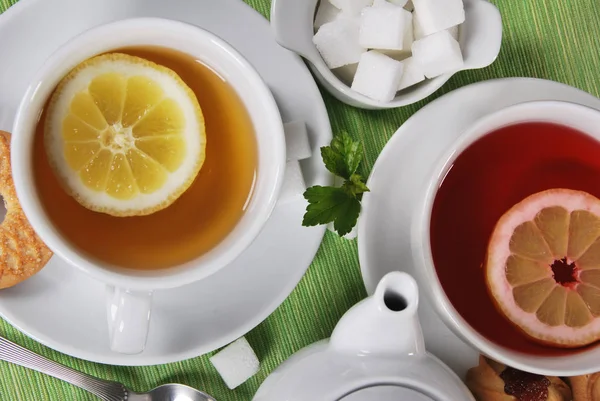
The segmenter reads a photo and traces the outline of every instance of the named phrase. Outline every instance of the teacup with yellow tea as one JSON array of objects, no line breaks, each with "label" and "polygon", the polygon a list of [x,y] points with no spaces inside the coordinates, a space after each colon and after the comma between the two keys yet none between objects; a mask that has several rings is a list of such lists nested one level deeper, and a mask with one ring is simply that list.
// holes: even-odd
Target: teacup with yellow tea
[{"label": "teacup with yellow tea", "polygon": [[258,235],[276,204],[285,169],[285,145],[282,120],[272,95],[254,68],[230,45],[214,35],[195,26],[163,19],[144,18],[114,22],[88,30],[61,47],[38,71],[20,105],[15,121],[12,154],[17,194],[27,217],[42,239],[58,255],[91,276],[109,284],[109,330],[113,351],[139,353],[145,345],[152,290],[181,286],[211,275],[238,257]]},{"label": "teacup with yellow tea", "polygon": [[[136,269],[157,269],[179,265],[194,259],[212,248],[226,237],[239,221],[252,194],[254,177],[257,172],[257,149],[254,128],[248,112],[235,90],[223,77],[195,57],[173,49],[146,46],[124,48],[87,60],[62,80],[47,104],[36,128],[34,151],[34,172],[39,195],[48,217],[66,239],[90,256],[118,266]],[[88,73],[89,84],[76,89],[66,86]],[[160,88],[160,80],[152,80],[155,73],[173,87]],[[165,68],[165,77],[161,77],[155,68]],[[62,111],[55,104],[61,102],[65,104]],[[176,93],[166,93],[170,88]]]}]

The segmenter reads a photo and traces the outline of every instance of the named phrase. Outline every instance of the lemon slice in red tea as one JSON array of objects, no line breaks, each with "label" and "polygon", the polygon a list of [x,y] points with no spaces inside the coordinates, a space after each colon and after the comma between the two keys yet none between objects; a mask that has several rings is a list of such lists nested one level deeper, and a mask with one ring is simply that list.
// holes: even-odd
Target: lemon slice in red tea
[{"label": "lemon slice in red tea", "polygon": [[577,347],[587,345],[600,339],[600,200],[586,192],[563,189],[552,189],[532,195],[513,207],[500,218],[489,241],[485,272],[486,285],[499,311],[518,328],[535,341],[557,347]]}]

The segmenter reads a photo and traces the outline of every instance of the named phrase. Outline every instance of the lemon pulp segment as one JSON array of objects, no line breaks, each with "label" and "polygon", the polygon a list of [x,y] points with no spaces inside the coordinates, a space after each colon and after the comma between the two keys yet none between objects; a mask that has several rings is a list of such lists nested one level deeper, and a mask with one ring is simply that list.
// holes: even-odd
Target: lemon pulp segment
[{"label": "lemon pulp segment", "polygon": [[171,70],[141,58],[118,53],[111,53],[92,58],[79,65],[60,82],[49,103],[44,132],[46,150],[51,164],[69,194],[88,209],[117,216],[133,216],[150,214],[169,206],[190,186],[201,168],[205,158],[206,137],[203,115],[195,95],[176,73]]}]

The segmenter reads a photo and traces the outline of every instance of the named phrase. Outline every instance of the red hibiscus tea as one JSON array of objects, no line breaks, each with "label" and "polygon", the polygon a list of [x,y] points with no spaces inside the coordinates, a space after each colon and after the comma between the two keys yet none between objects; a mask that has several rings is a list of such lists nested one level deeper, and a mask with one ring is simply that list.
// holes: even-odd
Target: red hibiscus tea
[{"label": "red hibiscus tea", "polygon": [[450,301],[461,316],[478,332],[499,345],[515,350],[532,354],[555,355],[568,353],[573,351],[548,347],[532,342],[497,311],[486,289],[483,266],[489,238],[499,218],[514,205],[530,195],[550,188],[564,188],[584,191],[600,198],[600,142],[584,134],[564,126],[546,123],[531,122],[512,125],[494,131],[476,141],[458,157],[444,179],[435,198],[430,225],[432,254],[440,282]]}]

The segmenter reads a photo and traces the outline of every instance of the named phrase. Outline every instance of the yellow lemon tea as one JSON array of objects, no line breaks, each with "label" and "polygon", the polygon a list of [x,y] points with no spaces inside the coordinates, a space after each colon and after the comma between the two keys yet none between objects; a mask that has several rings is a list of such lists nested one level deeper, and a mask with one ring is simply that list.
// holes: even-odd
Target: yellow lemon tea
[{"label": "yellow lemon tea", "polygon": [[140,57],[173,70],[195,94],[203,113],[206,133],[205,159],[202,168],[189,188],[173,203],[165,209],[145,216],[119,217],[93,211],[83,206],[67,193],[49,163],[44,143],[44,124],[46,112],[42,114],[36,130],[34,172],[39,195],[50,219],[63,236],[82,251],[99,260],[122,267],[137,269],[158,269],[174,266],[195,259],[221,242],[233,229],[242,216],[252,193],[257,163],[257,152],[253,124],[241,100],[235,91],[223,77],[196,58],[174,50],[157,47],[136,47],[117,50],[121,53]]}]

